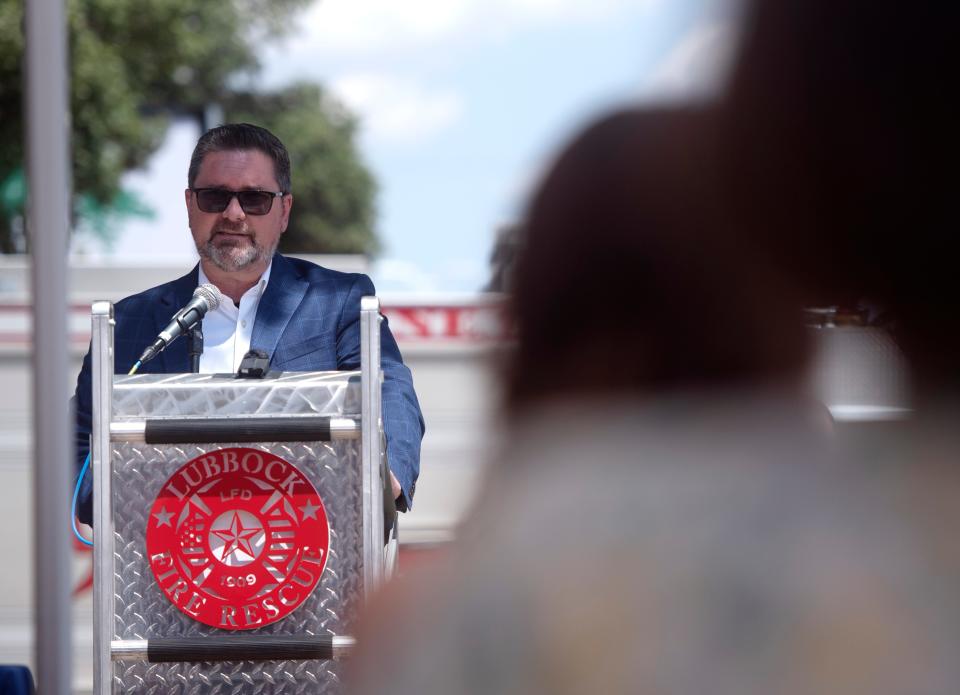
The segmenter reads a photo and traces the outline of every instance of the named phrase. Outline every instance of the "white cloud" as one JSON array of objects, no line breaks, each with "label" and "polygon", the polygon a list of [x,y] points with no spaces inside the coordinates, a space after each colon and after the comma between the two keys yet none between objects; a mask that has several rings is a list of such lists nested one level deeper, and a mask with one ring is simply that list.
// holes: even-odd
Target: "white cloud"
[{"label": "white cloud", "polygon": [[593,0],[589,3],[566,0],[408,0],[402,3],[395,0],[321,0],[309,8],[303,16],[299,33],[285,43],[284,53],[295,56],[314,55],[369,58],[373,56],[393,53],[400,49],[432,47],[438,43],[471,40],[533,25],[540,26],[604,19],[615,13],[653,5],[661,0]]},{"label": "white cloud", "polygon": [[296,42],[312,44],[325,53],[340,53],[349,52],[368,53],[395,42],[417,42],[428,41],[444,35],[462,25],[471,0],[411,0],[403,3],[392,0],[322,0],[311,7],[304,18],[304,32]]},{"label": "white cloud", "polygon": [[733,56],[737,37],[737,23],[731,18],[699,24],[679,40],[666,57],[654,71],[644,90],[644,97],[655,99],[695,99],[712,97],[722,88]]},{"label": "white cloud", "polygon": [[331,89],[352,110],[360,115],[365,138],[391,144],[410,144],[420,142],[454,123],[463,113],[463,102],[458,93],[448,90],[429,90],[410,80],[372,73],[356,73],[336,78],[332,81]]},{"label": "white cloud", "polygon": [[604,18],[623,10],[635,10],[638,6],[648,8],[656,4],[658,0],[593,0],[589,2],[572,2],[568,0],[495,0],[487,3],[478,2],[477,5],[492,7],[501,18],[519,24],[528,22],[545,23],[561,23]]},{"label": "white cloud", "polygon": [[417,85],[380,75],[386,65],[393,74],[416,74],[418,82],[444,74],[445,59],[462,48],[487,45],[487,51],[491,42],[500,42],[521,30],[610,20],[611,16],[645,10],[664,0],[593,0],[587,3],[564,0],[408,0],[402,3],[391,0],[316,0],[301,16],[298,25],[286,39],[264,47],[261,56],[264,67],[260,85],[274,88],[298,79],[318,80],[331,84],[344,101],[363,115],[369,136],[392,141],[417,141],[455,121],[461,114],[464,100],[451,90],[427,90]]}]

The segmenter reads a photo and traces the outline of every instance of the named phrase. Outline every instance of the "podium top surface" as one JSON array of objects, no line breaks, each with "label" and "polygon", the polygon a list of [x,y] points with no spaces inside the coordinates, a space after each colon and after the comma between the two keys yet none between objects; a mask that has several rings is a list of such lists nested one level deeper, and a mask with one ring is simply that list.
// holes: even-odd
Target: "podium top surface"
[{"label": "podium top surface", "polygon": [[260,379],[238,378],[231,374],[153,374],[119,375],[114,378],[113,401],[113,419],[155,417],[184,417],[298,415],[326,415],[337,416],[359,414],[361,410],[361,384],[359,371],[277,372]]}]

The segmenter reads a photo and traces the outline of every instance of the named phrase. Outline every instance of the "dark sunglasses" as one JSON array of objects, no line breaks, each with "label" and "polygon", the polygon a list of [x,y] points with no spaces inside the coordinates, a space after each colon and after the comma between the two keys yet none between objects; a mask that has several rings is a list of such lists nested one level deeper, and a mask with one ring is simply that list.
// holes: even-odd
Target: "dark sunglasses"
[{"label": "dark sunglasses", "polygon": [[286,195],[282,192],[255,190],[232,191],[227,189],[215,188],[192,188],[191,190],[195,195],[198,208],[202,211],[208,213],[222,213],[229,205],[232,199],[236,197],[244,213],[252,215],[265,215],[271,211],[274,199]]}]

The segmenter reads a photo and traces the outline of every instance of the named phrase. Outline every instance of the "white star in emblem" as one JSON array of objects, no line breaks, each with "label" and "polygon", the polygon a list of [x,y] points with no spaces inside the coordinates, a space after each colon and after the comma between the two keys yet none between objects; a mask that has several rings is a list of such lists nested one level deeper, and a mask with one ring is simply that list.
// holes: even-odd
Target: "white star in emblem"
[{"label": "white star in emblem", "polygon": [[158,520],[157,527],[164,526],[162,525],[171,526],[170,519],[173,514],[166,511],[165,506],[163,506],[160,511],[152,515]]},{"label": "white star in emblem", "polygon": [[250,539],[254,537],[264,529],[257,527],[244,527],[238,513],[235,512],[229,528],[225,530],[213,530],[213,534],[225,542],[220,560],[225,562],[234,553],[241,551],[251,558],[257,556],[251,545]]},{"label": "white star in emblem", "polygon": [[299,508],[303,515],[303,520],[306,520],[308,518],[317,519],[316,514],[320,507],[313,504],[308,500],[307,504]]}]

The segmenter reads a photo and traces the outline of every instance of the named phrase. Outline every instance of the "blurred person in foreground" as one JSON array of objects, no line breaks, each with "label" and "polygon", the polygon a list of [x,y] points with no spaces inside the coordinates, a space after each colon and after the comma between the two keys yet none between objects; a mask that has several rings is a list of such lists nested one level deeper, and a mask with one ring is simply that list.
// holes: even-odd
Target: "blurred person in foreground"
[{"label": "blurred person in foreground", "polygon": [[899,576],[898,600],[876,608],[877,617],[900,611],[902,648],[885,669],[857,662],[858,653],[843,653],[851,669],[870,667],[889,678],[885,693],[914,673],[901,692],[956,692],[960,677],[956,660],[960,647],[960,553],[955,530],[960,522],[960,325],[954,316],[960,304],[957,264],[960,257],[955,169],[960,158],[956,128],[960,111],[944,72],[955,54],[957,11],[949,2],[908,6],[887,0],[782,0],[756,4],[722,118],[726,194],[744,233],[763,245],[775,233],[777,271],[796,275],[807,303],[850,305],[863,300],[882,308],[911,369],[913,414],[903,422],[871,427],[846,439],[841,458],[862,468],[862,500],[871,495],[876,522],[894,526],[881,579],[890,585]]},{"label": "blurred person in foreground", "polygon": [[[842,689],[858,682],[823,678],[836,648],[862,641],[868,658],[893,656],[893,646],[870,641],[878,625],[864,618],[886,598],[868,582],[882,562],[876,543],[867,543],[859,564],[846,561],[862,511],[846,502],[856,477],[831,468],[817,411],[801,396],[807,342],[795,289],[760,258],[764,249],[743,249],[726,236],[716,188],[712,113],[675,109],[615,113],[587,129],[560,155],[531,203],[511,301],[518,339],[506,375],[505,444],[474,510],[446,558],[398,587],[360,640],[364,651],[354,664],[356,693],[491,693],[810,692],[830,681]],[[389,625],[405,625],[403,640],[392,639]],[[829,640],[837,625],[846,633]]]},{"label": "blurred person in foreground", "polygon": [[744,37],[741,57],[724,104],[722,132],[725,192],[744,234],[752,235],[757,244],[776,248],[778,272],[798,275],[809,305],[852,304],[864,299],[880,305],[895,319],[894,335],[912,363],[921,412],[931,400],[956,399],[960,377],[955,359],[960,351],[960,323],[950,319],[958,307],[957,260],[960,256],[960,241],[956,221],[956,167],[960,157],[956,127],[960,114],[943,71],[954,55],[956,12],[948,3],[924,3],[912,8],[890,0],[783,0],[767,3],[757,2]]},{"label": "blurred person in foreground", "polygon": [[[944,310],[957,306],[948,169],[952,124],[943,87],[936,86],[951,21],[898,5],[851,0],[788,0],[754,5],[730,96],[716,115],[680,113],[619,114],[589,129],[561,155],[533,202],[512,299],[519,341],[507,376],[508,440],[479,503],[446,558],[394,590],[393,602],[369,624],[354,671],[357,692],[434,693],[952,693],[960,682],[960,548],[952,536],[960,511],[956,425],[957,385],[957,330]],[[914,428],[877,436],[871,450],[836,451],[811,419],[800,385],[806,354],[798,317],[804,303],[882,301],[897,315],[897,335],[917,373],[919,415]],[[402,641],[390,634],[396,624],[405,625]]]}]

